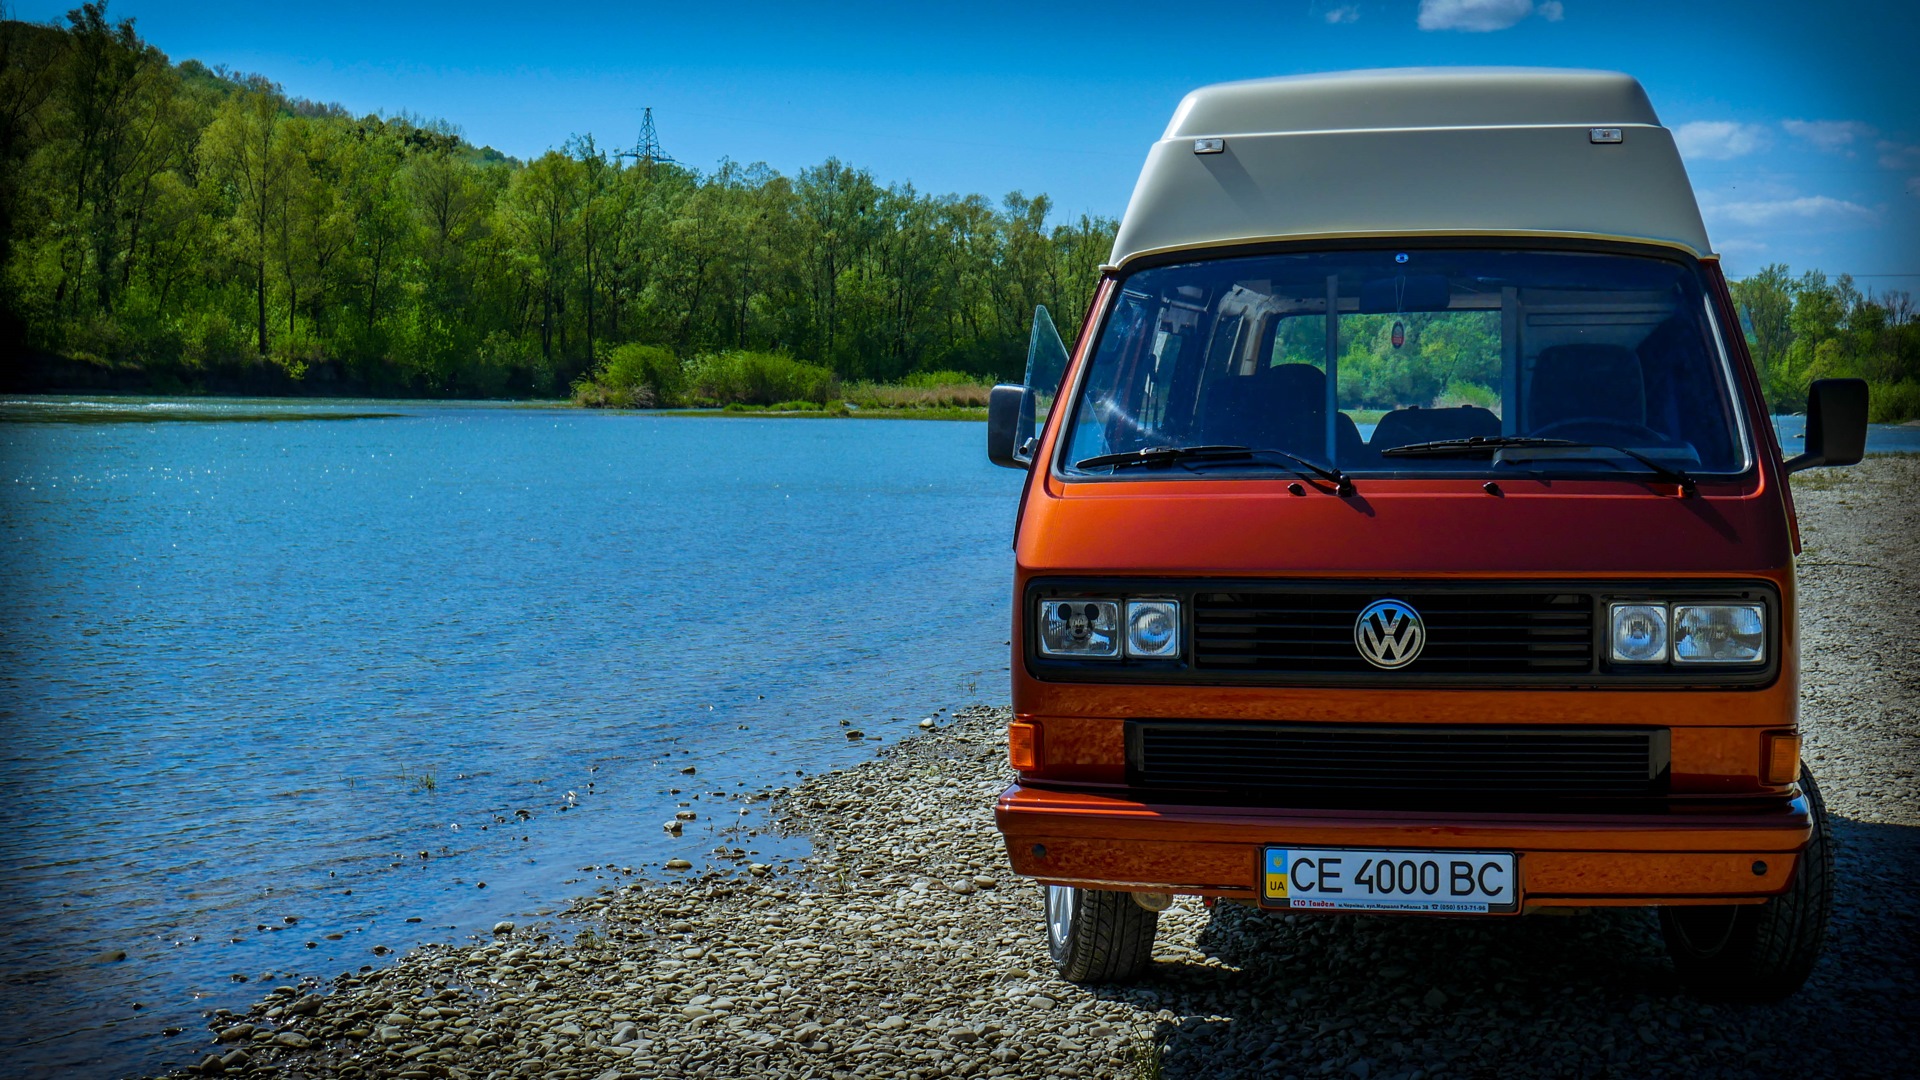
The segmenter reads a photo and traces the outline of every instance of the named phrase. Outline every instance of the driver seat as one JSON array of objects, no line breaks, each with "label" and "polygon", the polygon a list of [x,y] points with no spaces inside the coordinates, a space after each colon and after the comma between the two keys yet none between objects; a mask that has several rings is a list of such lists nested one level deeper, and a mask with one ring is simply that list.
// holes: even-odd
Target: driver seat
[{"label": "driver seat", "polygon": [[1526,430],[1533,432],[1570,419],[1597,419],[1644,427],[1647,419],[1644,374],[1639,356],[1627,347],[1609,344],[1581,343],[1551,346],[1538,353],[1532,369],[1527,397]]}]

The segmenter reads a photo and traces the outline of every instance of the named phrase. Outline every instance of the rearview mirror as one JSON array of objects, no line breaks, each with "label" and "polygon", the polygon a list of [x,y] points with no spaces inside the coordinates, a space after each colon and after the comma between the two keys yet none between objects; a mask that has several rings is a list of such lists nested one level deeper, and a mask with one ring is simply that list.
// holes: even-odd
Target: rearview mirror
[{"label": "rearview mirror", "polygon": [[1032,459],[1032,432],[1035,424],[1033,394],[1026,385],[1002,384],[992,388],[989,399],[987,425],[988,457],[991,462],[1000,466],[1021,469],[1028,468]]},{"label": "rearview mirror", "polygon": [[1822,379],[1813,381],[1809,389],[1806,419],[1804,452],[1784,462],[1787,473],[1793,473],[1810,467],[1851,465],[1860,461],[1864,453],[1869,399],[1867,382],[1860,379]]}]

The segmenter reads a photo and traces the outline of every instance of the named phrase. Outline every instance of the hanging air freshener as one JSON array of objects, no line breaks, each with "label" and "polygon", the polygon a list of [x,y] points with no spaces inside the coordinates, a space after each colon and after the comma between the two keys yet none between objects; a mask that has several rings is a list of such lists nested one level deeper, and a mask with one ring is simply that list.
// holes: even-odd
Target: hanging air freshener
[{"label": "hanging air freshener", "polygon": [[1405,342],[1405,331],[1404,324],[1397,320],[1393,325],[1391,333],[1391,342],[1393,347],[1397,349],[1402,347]]}]

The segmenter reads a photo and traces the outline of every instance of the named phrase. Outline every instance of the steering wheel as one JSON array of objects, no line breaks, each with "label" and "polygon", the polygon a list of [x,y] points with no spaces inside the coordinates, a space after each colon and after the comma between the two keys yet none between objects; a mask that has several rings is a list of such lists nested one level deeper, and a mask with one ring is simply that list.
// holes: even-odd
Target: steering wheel
[{"label": "steering wheel", "polygon": [[1620,445],[1632,445],[1637,441],[1642,445],[1665,445],[1670,441],[1656,431],[1642,424],[1613,418],[1594,416],[1577,416],[1558,420],[1538,428],[1528,434],[1536,437],[1551,438],[1568,438],[1578,434],[1584,440]]}]

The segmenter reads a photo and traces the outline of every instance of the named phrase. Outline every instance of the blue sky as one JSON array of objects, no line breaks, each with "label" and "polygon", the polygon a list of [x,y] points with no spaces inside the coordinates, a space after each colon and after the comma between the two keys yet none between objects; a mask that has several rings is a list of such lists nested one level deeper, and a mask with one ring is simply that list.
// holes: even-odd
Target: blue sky
[{"label": "blue sky", "polygon": [[[1859,275],[1863,287],[1920,290],[1920,69],[1920,3],[1682,0],[1285,0],[1255,4],[837,4],[676,3],[670,4],[335,3],[293,6],[248,0],[112,0],[110,15],[135,17],[142,35],[170,56],[267,74],[293,95],[341,103],[356,112],[407,112],[454,121],[470,139],[527,158],[588,132],[606,145],[631,146],[645,105],[653,107],[665,151],[685,163],[709,169],[724,156],[792,172],[832,156],[933,193],[1049,193],[1061,214],[1122,212],[1144,153],[1186,90],[1214,81],[1351,68],[1441,64],[1515,64],[1620,69],[1642,79],[1665,123],[1677,131],[1714,241],[1735,277],[1773,261]],[[56,19],[72,2],[12,0],[10,16]]]}]

